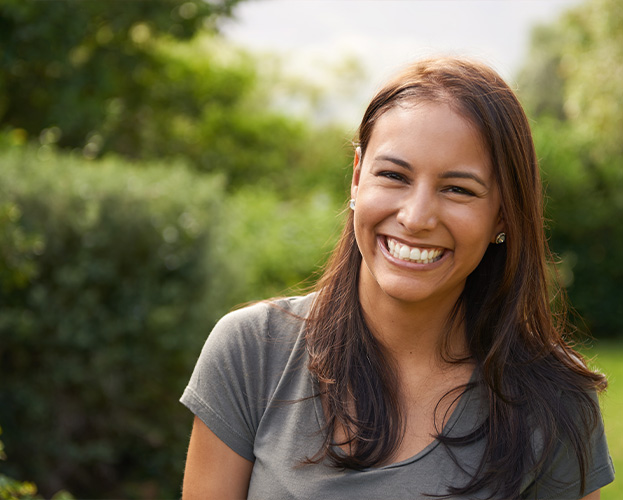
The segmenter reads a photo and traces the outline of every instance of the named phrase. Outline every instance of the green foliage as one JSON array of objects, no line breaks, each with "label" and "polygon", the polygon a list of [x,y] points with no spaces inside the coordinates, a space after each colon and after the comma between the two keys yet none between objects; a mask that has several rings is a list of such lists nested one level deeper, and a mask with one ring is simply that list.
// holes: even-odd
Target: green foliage
[{"label": "green foliage", "polygon": [[176,401],[187,382],[201,346],[216,319],[235,304],[282,293],[296,287],[320,266],[336,235],[337,207],[347,191],[352,149],[338,127],[317,127],[275,111],[273,89],[266,87],[260,64],[199,27],[228,13],[238,0],[216,2],[167,0],[154,2],[23,2],[12,0],[0,4],[0,158],[0,323],[2,382],[0,389],[0,420],[7,429],[6,446],[12,460],[3,469],[7,476],[33,479],[47,496],[65,487],[80,497],[150,498],[178,496],[192,416]]},{"label": "green foliage", "polygon": [[522,99],[533,116],[551,115],[568,122],[588,141],[597,160],[602,161],[613,155],[623,155],[623,88],[618,83],[623,77],[623,4],[617,0],[589,0],[584,4],[566,13],[555,24],[536,27],[533,32],[530,52],[527,63],[520,75]]},{"label": "green foliage", "polygon": [[531,36],[531,50],[528,59],[529,63],[522,68],[519,76],[521,96],[523,105],[529,110],[531,116],[551,116],[562,120],[565,116],[564,109],[564,84],[563,77],[560,73],[560,67],[565,37],[565,31],[558,25],[540,25],[533,28]]},{"label": "green foliage", "polygon": [[154,40],[161,36],[182,39],[188,39],[209,24],[214,29],[216,18],[229,15],[237,0],[211,2],[199,0],[176,0],[125,2],[76,2],[67,0],[24,2],[20,0],[4,0],[0,7],[0,122],[25,130],[32,136],[38,136],[41,131],[53,127],[60,145],[80,148],[91,143],[86,153],[91,154],[99,147],[100,126],[109,120],[109,114],[121,113],[127,118],[135,118],[143,113],[146,105],[144,74],[161,70],[152,54]]},{"label": "green foliage", "polygon": [[[0,500],[38,500],[43,498],[37,495],[37,488],[35,483],[19,481],[2,474],[0,474]],[[52,498],[52,500],[73,500],[74,498],[71,494],[66,491],[58,491]],[[4,452],[4,444],[0,439],[0,460],[6,460],[6,455]],[[2,433],[2,429],[0,426],[0,436]]]},{"label": "green foliage", "polygon": [[195,38],[192,42],[178,43],[169,39],[153,40],[150,45],[150,63],[134,74],[137,88],[135,93],[121,92],[119,96],[107,102],[107,113],[93,131],[86,147],[86,156],[95,157],[110,150],[130,157],[155,158],[182,156],[204,171],[224,170],[230,165],[219,165],[219,142],[235,143],[236,150],[253,144],[238,144],[231,136],[227,121],[240,118],[240,104],[253,90],[257,79],[252,62],[244,53],[230,49],[209,35]]},{"label": "green foliage", "polygon": [[6,445],[12,460],[4,468],[9,477],[31,477],[47,495],[64,487],[83,498],[115,497],[136,498],[177,497],[192,416],[176,401],[188,380],[199,350],[214,322],[233,305],[295,290],[322,264],[335,239],[339,222],[335,197],[320,184],[288,202],[276,191],[249,186],[227,195],[221,178],[194,173],[182,164],[131,164],[112,157],[89,161],[80,155],[61,153],[49,145],[5,148],[2,154],[0,197],[4,202],[0,220],[1,255],[0,270],[8,285],[0,290],[2,313],[0,320],[0,364],[4,378],[0,390],[0,418],[7,430]]},{"label": "green foliage", "polygon": [[84,160],[43,148],[16,148],[4,153],[0,175],[0,199],[7,200],[7,213],[21,212],[1,228],[15,248],[33,249],[18,264],[3,260],[15,251],[3,249],[2,268],[22,272],[0,291],[2,314],[0,321],[0,364],[3,373],[0,391],[0,420],[7,430],[6,449],[12,460],[5,466],[8,476],[33,478],[45,493],[65,488],[87,498],[144,496],[156,486],[152,496],[177,497],[191,420],[186,410],[177,403],[212,321],[223,312],[206,307],[206,290],[215,282],[226,282],[212,251],[220,244],[214,230],[221,217],[222,183],[218,178],[193,176],[181,164],[134,167],[112,159],[86,165]]},{"label": "green foliage", "polygon": [[623,89],[620,83],[623,77],[623,4],[618,0],[591,0],[561,20],[567,33],[567,41],[564,56],[561,61],[561,72],[565,80],[565,109],[568,119],[592,146],[591,155],[597,162],[606,162],[614,156],[623,157]]},{"label": "green foliage", "polygon": [[[30,482],[16,480],[2,474],[0,474],[0,500],[41,500],[44,498],[37,494],[37,488],[35,484]],[[52,496],[50,500],[74,500],[74,497],[67,491],[61,490]]]},{"label": "green foliage", "polygon": [[551,246],[561,257],[561,271],[568,287],[570,299],[594,335],[599,337],[620,336],[623,331],[623,305],[619,287],[623,280],[623,226],[620,222],[623,205],[623,89],[618,83],[623,77],[623,6],[618,0],[592,0],[569,12],[553,25],[540,27],[534,33],[529,61],[520,78],[521,95],[530,115],[535,118],[533,129],[548,193],[547,216],[550,220]]},{"label": "green foliage", "polygon": [[0,287],[5,294],[24,287],[38,273],[34,260],[35,256],[43,250],[44,244],[40,237],[33,235],[27,235],[19,225],[21,213],[18,207],[12,203],[6,202],[0,206]]},{"label": "green foliage", "polygon": [[231,281],[226,286],[218,287],[220,298],[224,304],[234,304],[297,292],[312,284],[308,280],[324,263],[337,238],[341,218],[337,216],[336,205],[330,197],[321,192],[295,200],[285,201],[275,193],[249,188],[240,191],[226,200],[226,217],[220,233],[224,244],[218,250],[218,260],[229,270],[225,274]]},{"label": "green foliage", "polygon": [[129,112],[120,100],[112,101],[109,114],[86,148],[96,155],[109,151],[143,159],[182,158],[201,172],[224,174],[230,191],[248,185],[260,185],[272,190],[279,190],[284,197],[298,196],[319,184],[344,191],[344,166],[348,164],[345,155],[344,132],[333,128],[317,128],[307,122],[272,110],[270,93],[262,85],[262,78],[257,69],[258,64],[245,53],[227,46],[222,40],[209,36],[199,36],[189,42],[177,43],[167,39],[154,42],[152,53],[154,67],[141,73],[143,105],[139,113]]},{"label": "green foliage", "polygon": [[42,144],[72,149],[91,159],[113,152],[134,159],[182,159],[203,173],[223,173],[230,189],[260,183],[279,190],[286,196],[297,196],[311,185],[337,186],[341,196],[343,186],[344,148],[342,131],[315,128],[305,121],[284,115],[274,109],[272,90],[262,85],[261,64],[242,51],[234,49],[212,34],[199,29],[203,21],[228,14],[237,0],[214,3],[201,1],[115,2],[74,2],[63,0],[51,2],[8,3],[0,6],[0,44],[3,56],[0,60],[0,123],[38,140]]},{"label": "green foliage", "polygon": [[41,497],[37,497],[37,488],[33,483],[27,482],[20,482],[4,475],[0,474],[0,500],[34,500]]},{"label": "green foliage", "polygon": [[623,263],[620,258],[623,251],[623,229],[620,223],[620,215],[623,211],[623,173],[618,162],[613,161],[596,164],[587,157],[590,150],[569,123],[563,124],[553,120],[541,119],[535,130],[535,140],[541,155],[541,161],[548,194],[547,215],[551,222],[550,243],[561,259],[560,265],[561,275],[568,289],[571,302],[586,322],[592,333],[599,337],[619,335],[623,326],[620,284],[623,280]]}]

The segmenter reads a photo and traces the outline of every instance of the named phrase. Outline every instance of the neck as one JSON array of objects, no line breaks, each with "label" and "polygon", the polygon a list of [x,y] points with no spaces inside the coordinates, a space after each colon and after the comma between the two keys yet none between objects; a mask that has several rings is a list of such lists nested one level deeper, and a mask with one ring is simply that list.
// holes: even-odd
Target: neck
[{"label": "neck", "polygon": [[459,297],[444,297],[440,300],[431,300],[424,303],[407,303],[388,296],[371,291],[360,283],[359,296],[365,320],[372,333],[399,365],[404,361],[413,366],[414,362],[421,367],[445,364],[442,357],[442,341],[447,334],[449,354],[458,358],[468,356],[463,323],[459,321],[454,324],[448,321]]}]

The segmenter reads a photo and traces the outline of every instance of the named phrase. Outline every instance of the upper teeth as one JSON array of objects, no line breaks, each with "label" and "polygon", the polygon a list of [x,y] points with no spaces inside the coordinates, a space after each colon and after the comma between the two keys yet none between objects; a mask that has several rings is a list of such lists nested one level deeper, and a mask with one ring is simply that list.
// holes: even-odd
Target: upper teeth
[{"label": "upper teeth", "polygon": [[422,249],[405,245],[400,243],[393,239],[387,238],[387,242],[389,251],[393,256],[402,260],[406,260],[424,264],[434,262],[440,258],[444,250],[440,248],[432,248]]}]

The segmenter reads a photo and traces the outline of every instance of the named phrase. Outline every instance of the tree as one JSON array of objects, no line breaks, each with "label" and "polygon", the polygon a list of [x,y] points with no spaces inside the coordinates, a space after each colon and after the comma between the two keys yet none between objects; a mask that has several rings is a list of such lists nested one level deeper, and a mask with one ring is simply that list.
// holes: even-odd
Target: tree
[{"label": "tree", "polygon": [[23,131],[43,144],[78,150],[87,158],[92,159],[111,153],[135,159],[182,159],[202,172],[218,172],[225,175],[230,190],[249,184],[278,189],[284,196],[297,197],[311,189],[324,189],[342,196],[345,191],[344,170],[345,165],[344,132],[327,126],[315,127],[302,119],[286,115],[274,105],[276,89],[267,87],[267,76],[253,56],[231,46],[215,34],[215,23],[220,17],[230,15],[232,8],[239,0],[216,2],[193,1],[75,2],[69,0],[20,3],[12,0],[0,5],[0,41],[3,57],[0,61],[0,124]]},{"label": "tree", "polygon": [[623,335],[623,303],[620,298],[620,284],[623,280],[623,227],[619,221],[623,210],[623,90],[620,84],[623,74],[623,4],[617,0],[592,0],[568,12],[552,25],[540,27],[534,31],[528,61],[519,78],[522,98],[530,116],[534,118],[534,132],[548,194],[547,215],[551,222],[551,245],[561,257],[561,270],[566,281],[572,303],[585,320],[593,334],[600,336]]},{"label": "tree", "polygon": [[92,152],[98,148],[96,134],[109,115],[122,109],[126,117],[141,112],[145,87],[142,75],[157,68],[152,52],[153,40],[165,34],[174,39],[189,39],[206,26],[214,32],[219,16],[230,16],[232,8],[239,0],[206,1],[200,0],[172,0],[125,2],[76,2],[69,0],[26,2],[19,0],[4,0],[0,5],[0,123],[25,130],[32,136],[38,136],[43,130],[52,129],[52,135],[62,147],[83,147],[89,144]]}]

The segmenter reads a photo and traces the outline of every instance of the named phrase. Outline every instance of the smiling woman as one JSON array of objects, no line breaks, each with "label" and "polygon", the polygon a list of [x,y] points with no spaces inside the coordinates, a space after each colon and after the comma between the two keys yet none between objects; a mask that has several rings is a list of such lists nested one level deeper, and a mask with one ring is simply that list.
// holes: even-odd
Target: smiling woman
[{"label": "smiling woman", "polygon": [[389,109],[377,121],[363,160],[361,150],[357,148],[351,194],[357,205],[354,221],[356,239],[365,264],[360,275],[360,290],[366,290],[365,300],[378,304],[390,296],[425,311],[426,316],[436,310],[445,318],[460,296],[467,278],[480,262],[488,246],[503,229],[499,196],[490,160],[482,139],[471,123],[446,104],[406,104]]},{"label": "smiling woman", "polygon": [[183,498],[381,498],[560,499],[599,498],[599,489],[614,479],[596,396],[606,385],[604,376],[590,371],[580,356],[565,342],[566,330],[550,309],[549,252],[543,232],[540,176],[527,120],[511,89],[489,67],[458,59],[435,59],[415,63],[387,84],[370,103],[359,129],[359,143],[355,150],[349,214],[339,243],[313,294],[261,303],[226,315],[210,334],[182,400],[196,415],[186,466]]}]

